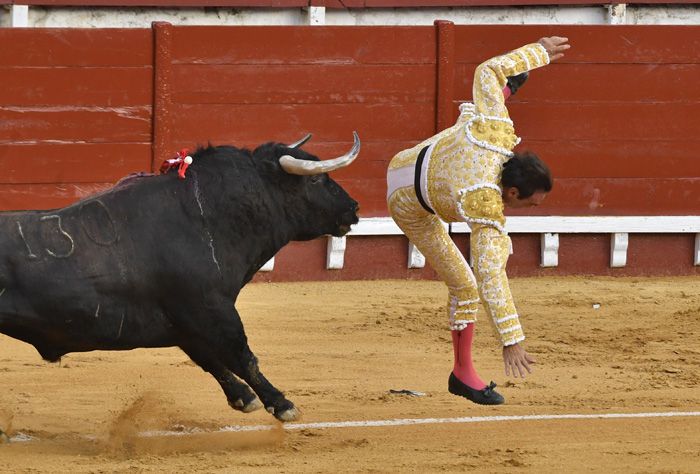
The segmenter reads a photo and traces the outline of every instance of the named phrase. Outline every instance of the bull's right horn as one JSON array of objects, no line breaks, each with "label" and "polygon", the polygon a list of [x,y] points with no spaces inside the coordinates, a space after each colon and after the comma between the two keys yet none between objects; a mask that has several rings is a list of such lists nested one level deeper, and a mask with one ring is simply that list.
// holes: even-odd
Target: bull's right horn
[{"label": "bull's right horn", "polygon": [[358,156],[360,149],[360,140],[357,133],[353,131],[354,142],[350,151],[341,157],[323,161],[314,161],[299,159],[293,157],[289,155],[285,155],[279,158],[279,162],[282,168],[289,174],[302,175],[312,175],[326,173],[330,172],[349,165]]},{"label": "bull's right horn", "polygon": [[310,140],[313,134],[309,133],[306,136],[296,142],[292,144],[288,145],[288,148],[296,148],[300,147]]}]

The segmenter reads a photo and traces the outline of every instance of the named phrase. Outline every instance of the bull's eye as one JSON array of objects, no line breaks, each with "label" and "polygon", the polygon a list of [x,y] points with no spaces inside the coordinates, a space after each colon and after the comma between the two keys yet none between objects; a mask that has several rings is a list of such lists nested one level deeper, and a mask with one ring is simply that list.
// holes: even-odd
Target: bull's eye
[{"label": "bull's eye", "polygon": [[315,175],[311,176],[310,181],[312,184],[316,184],[321,183],[323,179],[323,175],[321,174],[317,174],[319,175]]}]

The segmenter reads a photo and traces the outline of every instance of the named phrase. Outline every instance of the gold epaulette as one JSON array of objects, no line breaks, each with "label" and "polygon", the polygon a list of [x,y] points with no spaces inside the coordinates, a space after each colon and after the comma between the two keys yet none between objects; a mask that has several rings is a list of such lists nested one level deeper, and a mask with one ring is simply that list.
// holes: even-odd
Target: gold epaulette
[{"label": "gold epaulette", "polygon": [[490,225],[505,233],[505,218],[503,213],[504,207],[500,190],[496,185],[475,185],[460,191],[460,202],[458,206],[460,213],[467,223]]}]

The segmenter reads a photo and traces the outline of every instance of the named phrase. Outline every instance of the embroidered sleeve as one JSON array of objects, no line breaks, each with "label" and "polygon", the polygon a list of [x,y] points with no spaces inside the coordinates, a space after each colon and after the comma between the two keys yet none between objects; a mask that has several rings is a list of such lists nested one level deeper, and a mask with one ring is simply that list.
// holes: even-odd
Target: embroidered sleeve
[{"label": "embroidered sleeve", "polygon": [[502,91],[507,82],[507,77],[512,76],[544,66],[549,63],[549,56],[544,47],[538,43],[534,43],[522,47],[511,52],[491,59],[478,66],[475,73],[473,87],[473,96],[477,114],[494,117],[508,118],[508,113],[505,105],[505,101]]},{"label": "embroidered sleeve", "polygon": [[525,339],[516,309],[514,305],[505,269],[510,250],[510,240],[508,236],[494,227],[486,224],[477,224],[471,226],[472,231],[470,241],[474,270],[480,294],[486,310],[494,324],[504,346],[512,345]]}]

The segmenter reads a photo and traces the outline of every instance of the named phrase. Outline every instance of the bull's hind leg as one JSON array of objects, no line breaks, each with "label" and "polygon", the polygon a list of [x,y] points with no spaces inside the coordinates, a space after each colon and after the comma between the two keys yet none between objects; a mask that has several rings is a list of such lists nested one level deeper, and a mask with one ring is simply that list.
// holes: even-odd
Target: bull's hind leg
[{"label": "bull's hind leg", "polygon": [[180,344],[180,348],[198,365],[204,370],[209,373],[215,378],[222,388],[227,398],[229,405],[235,409],[247,413],[254,411],[263,407],[261,402],[248,386],[237,379],[235,375],[224,366],[211,352],[203,342],[188,340],[186,343]]}]

